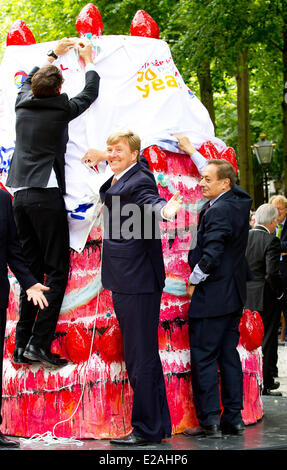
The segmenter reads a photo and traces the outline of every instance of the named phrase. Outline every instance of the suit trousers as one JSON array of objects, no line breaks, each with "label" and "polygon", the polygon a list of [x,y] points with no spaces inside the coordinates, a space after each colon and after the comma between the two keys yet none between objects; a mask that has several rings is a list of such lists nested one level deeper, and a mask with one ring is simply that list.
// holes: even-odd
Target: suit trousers
[{"label": "suit trousers", "polygon": [[280,305],[274,301],[272,305],[271,301],[269,304],[260,314],[262,318],[264,326],[264,335],[262,344],[263,360],[263,382],[264,388],[268,389],[274,382],[274,378],[277,366],[278,352],[278,330],[280,323],[281,312]]},{"label": "suit trousers", "polygon": [[0,308],[0,426],[2,422],[1,408],[2,404],[2,384],[3,364],[3,360],[4,340],[5,336],[6,320],[7,312],[6,314],[6,309]]},{"label": "suit trousers", "polygon": [[116,315],[119,322],[123,340],[125,363],[130,384],[133,390],[132,424],[134,434],[142,436],[153,442],[160,442],[166,434],[171,434],[171,420],[167,401],[165,384],[158,346],[158,332],[161,292],[157,292],[149,294],[123,294],[113,292],[113,302]]},{"label": "suit trousers", "polygon": [[43,283],[51,289],[44,293],[50,305],[42,310],[27,301],[26,293],[21,288],[20,297],[19,319],[16,329],[16,347],[25,347],[29,340],[34,346],[49,350],[54,334],[67,283],[69,271],[69,232],[66,212],[63,197],[58,188],[31,188],[22,190],[16,192],[13,202],[13,209],[17,230],[24,256],[32,273],[39,282]]},{"label": "suit trousers", "polygon": [[218,366],[220,371],[220,379],[221,399],[224,410],[221,417],[221,421],[233,425],[241,422],[241,410],[243,407],[243,377],[241,363],[239,354],[236,348],[239,341],[239,324],[242,313],[242,309],[231,314],[225,315],[219,317],[203,318],[190,318],[190,325],[191,371],[194,402],[199,423],[203,426],[215,424],[220,424],[220,415],[221,411],[220,404],[219,381]]}]

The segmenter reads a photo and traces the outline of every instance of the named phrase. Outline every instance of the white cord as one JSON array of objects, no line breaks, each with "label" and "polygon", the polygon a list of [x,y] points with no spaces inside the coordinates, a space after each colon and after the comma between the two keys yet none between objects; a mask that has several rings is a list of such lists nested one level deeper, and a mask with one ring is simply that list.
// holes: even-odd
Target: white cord
[{"label": "white cord", "polygon": [[19,440],[26,445],[31,443],[31,442],[35,443],[44,442],[45,446],[58,444],[65,445],[73,445],[82,446],[83,442],[77,439],[73,438],[69,438],[57,437],[55,434],[55,428],[59,425],[66,422],[71,420],[77,411],[82,399],[85,390],[88,364],[90,360],[91,356],[95,333],[96,321],[98,311],[99,295],[98,291],[97,297],[97,301],[96,310],[90,349],[89,356],[87,363],[84,380],[84,383],[82,387],[82,392],[77,405],[75,409],[71,415],[67,419],[57,422],[54,426],[52,432],[48,431],[42,434],[35,434],[28,439],[22,438]]}]

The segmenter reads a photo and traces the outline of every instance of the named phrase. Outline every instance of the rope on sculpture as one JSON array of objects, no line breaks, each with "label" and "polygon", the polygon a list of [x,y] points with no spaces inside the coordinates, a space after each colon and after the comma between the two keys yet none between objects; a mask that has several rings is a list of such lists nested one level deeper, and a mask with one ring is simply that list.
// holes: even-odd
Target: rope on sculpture
[{"label": "rope on sculpture", "polygon": [[82,446],[83,442],[79,440],[72,437],[70,438],[58,437],[55,435],[55,431],[56,427],[62,424],[71,420],[78,410],[80,404],[86,387],[87,370],[90,359],[91,358],[93,345],[96,328],[96,320],[98,311],[99,297],[99,292],[98,290],[95,318],[93,328],[91,343],[85,374],[84,378],[84,382],[82,386],[82,392],[75,409],[69,417],[56,423],[53,427],[52,432],[48,431],[42,434],[35,434],[28,439],[21,438],[20,441],[24,444],[30,444],[31,442],[35,443],[42,442],[47,446],[55,444],[68,445],[73,445]]}]

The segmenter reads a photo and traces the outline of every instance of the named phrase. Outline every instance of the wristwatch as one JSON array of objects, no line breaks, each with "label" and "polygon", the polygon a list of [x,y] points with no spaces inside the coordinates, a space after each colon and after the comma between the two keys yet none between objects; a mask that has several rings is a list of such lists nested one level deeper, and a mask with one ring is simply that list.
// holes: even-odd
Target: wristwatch
[{"label": "wristwatch", "polygon": [[49,50],[47,54],[47,55],[56,59],[58,58],[58,57],[53,50]]}]

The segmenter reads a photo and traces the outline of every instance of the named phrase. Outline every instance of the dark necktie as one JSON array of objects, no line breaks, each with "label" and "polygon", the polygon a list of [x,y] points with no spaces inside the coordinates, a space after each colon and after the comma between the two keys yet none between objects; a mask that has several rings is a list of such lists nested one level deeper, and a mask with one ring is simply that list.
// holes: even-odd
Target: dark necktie
[{"label": "dark necktie", "polygon": [[204,213],[209,209],[211,205],[210,200],[209,202],[205,208]]}]

